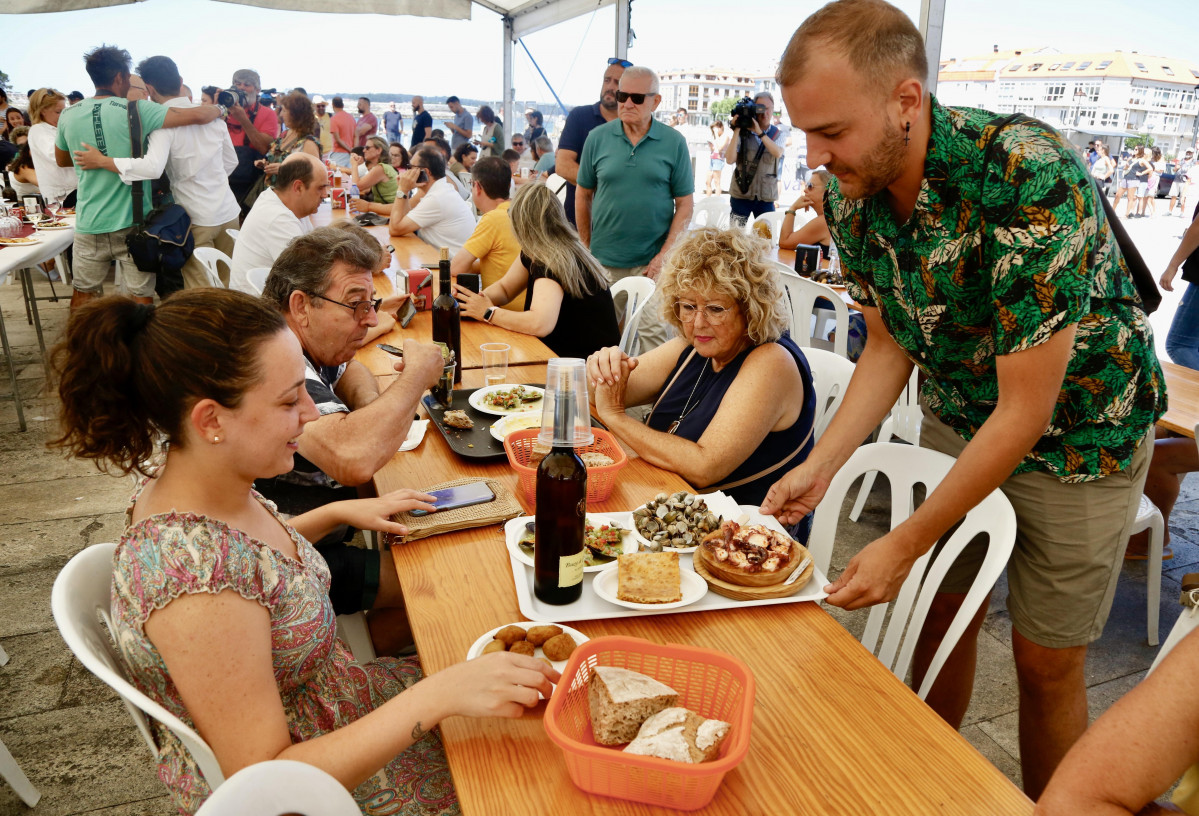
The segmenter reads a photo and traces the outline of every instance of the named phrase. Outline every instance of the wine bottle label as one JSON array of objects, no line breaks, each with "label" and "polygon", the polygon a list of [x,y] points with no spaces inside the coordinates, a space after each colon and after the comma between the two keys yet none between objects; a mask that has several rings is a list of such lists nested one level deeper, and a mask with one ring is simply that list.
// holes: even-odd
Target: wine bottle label
[{"label": "wine bottle label", "polygon": [[558,584],[560,588],[572,587],[582,582],[584,573],[585,559],[585,550],[572,555],[559,557],[559,577]]}]

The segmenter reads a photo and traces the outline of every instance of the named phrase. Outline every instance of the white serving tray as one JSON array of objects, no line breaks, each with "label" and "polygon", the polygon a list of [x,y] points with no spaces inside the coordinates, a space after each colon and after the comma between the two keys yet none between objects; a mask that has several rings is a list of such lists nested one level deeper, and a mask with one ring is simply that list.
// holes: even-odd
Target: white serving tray
[{"label": "white serving tray", "polygon": [[[748,601],[730,599],[711,591],[694,604],[678,608],[658,610],[646,610],[625,608],[601,599],[594,591],[591,585],[597,572],[584,574],[582,597],[574,603],[560,606],[543,603],[533,595],[533,569],[510,555],[510,562],[521,613],[530,620],[557,623],[650,615],[677,614],[755,606],[817,601],[827,597],[823,589],[828,583],[828,578],[817,567],[805,586],[793,595],[783,598]],[[763,516],[755,507],[741,506],[741,511],[749,516],[749,524],[761,524],[782,532],[784,527],[773,517]],[[508,521],[504,526],[506,541],[517,538],[528,518],[518,517]],[[605,512],[604,514],[621,525],[632,527],[632,516],[631,512]],[[683,553],[679,555],[680,569],[693,570],[691,553]]]}]

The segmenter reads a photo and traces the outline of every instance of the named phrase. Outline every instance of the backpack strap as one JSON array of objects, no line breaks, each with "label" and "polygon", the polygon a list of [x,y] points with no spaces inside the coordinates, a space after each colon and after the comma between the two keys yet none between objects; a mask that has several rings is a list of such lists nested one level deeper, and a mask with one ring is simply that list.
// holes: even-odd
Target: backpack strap
[{"label": "backpack strap", "polygon": [[[127,108],[131,145],[131,156],[136,159],[142,157],[142,145],[140,116],[137,107],[137,100],[127,102]],[[136,181],[131,185],[133,204],[133,224],[137,231],[140,231],[144,224],[144,182]]]}]

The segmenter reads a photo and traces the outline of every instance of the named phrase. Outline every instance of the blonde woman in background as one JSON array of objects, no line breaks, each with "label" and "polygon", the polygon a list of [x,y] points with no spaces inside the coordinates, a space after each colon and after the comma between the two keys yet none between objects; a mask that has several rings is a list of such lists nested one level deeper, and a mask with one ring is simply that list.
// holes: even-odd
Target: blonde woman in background
[{"label": "blonde woman in background", "polygon": [[74,167],[61,167],[56,163],[55,144],[59,116],[66,107],[66,97],[53,89],[39,89],[30,97],[29,114],[33,123],[29,130],[29,145],[41,192],[47,203],[56,199],[63,202],[63,207],[74,207],[78,181]]},{"label": "blonde woman in background", "polygon": [[[465,315],[510,330],[539,337],[559,356],[584,358],[603,347],[620,343],[620,335],[614,306],[604,270],[581,243],[573,226],[567,221],[562,204],[543,182],[525,184],[518,191],[509,209],[512,230],[522,249],[520,256],[501,279],[478,294],[455,284],[454,291]],[[498,309],[527,289],[524,312]]]}]

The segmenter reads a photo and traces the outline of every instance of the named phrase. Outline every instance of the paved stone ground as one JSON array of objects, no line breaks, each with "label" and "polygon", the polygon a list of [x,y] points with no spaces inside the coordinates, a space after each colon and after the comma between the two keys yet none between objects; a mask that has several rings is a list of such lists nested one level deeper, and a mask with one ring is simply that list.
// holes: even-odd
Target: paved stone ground
[{"label": "paved stone ground", "polygon": [[[58,635],[49,612],[50,588],[59,568],[75,553],[92,543],[118,538],[130,480],[100,474],[91,465],[68,461],[44,447],[53,432],[56,401],[45,394],[45,374],[33,331],[25,322],[19,287],[0,285],[0,305],[12,341],[29,430],[19,433],[13,403],[0,403],[0,614],[0,640],[12,660],[0,670],[0,736],[44,795],[35,812],[47,816],[88,813],[104,816],[165,816],[174,812],[154,772],[150,757],[117,697],[73,660]],[[1020,782],[1016,736],[1016,691],[1003,584],[994,595],[979,649],[979,670],[973,699],[962,733],[1016,783]],[[1121,579],[1112,616],[1102,639],[1092,647],[1086,669],[1092,717],[1101,713],[1141,679],[1157,651],[1146,644],[1146,571],[1144,562],[1127,565]],[[1177,598],[1182,574],[1199,569],[1199,478],[1188,482],[1173,518],[1175,560],[1166,563],[1160,607],[1163,640],[1178,614]],[[833,560],[836,575],[852,555],[882,529],[888,517],[885,479],[880,479],[861,523],[843,522]],[[1163,269],[1186,225],[1180,218],[1160,217],[1127,222],[1153,270]],[[57,337],[65,324],[67,303],[40,303],[47,340]],[[1162,339],[1180,293],[1173,293],[1153,320],[1164,355]],[[27,811],[7,786],[0,783],[0,814],[19,814]],[[856,635],[864,625],[866,613],[829,610]],[[0,394],[8,393],[7,372],[0,368]],[[50,286],[38,284],[39,295],[50,295]]]}]

